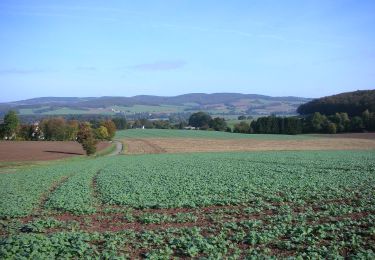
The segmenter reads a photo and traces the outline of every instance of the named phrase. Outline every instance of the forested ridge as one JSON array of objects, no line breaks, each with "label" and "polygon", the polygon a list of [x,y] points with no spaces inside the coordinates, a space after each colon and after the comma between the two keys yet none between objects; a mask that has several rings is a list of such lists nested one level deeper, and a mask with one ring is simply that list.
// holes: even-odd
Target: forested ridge
[{"label": "forested ridge", "polygon": [[358,91],[342,93],[335,95],[319,98],[306,103],[299,106],[297,112],[302,115],[312,114],[316,112],[326,115],[332,115],[336,113],[346,113],[350,116],[361,116],[364,111],[375,112],[375,90],[358,90]]}]

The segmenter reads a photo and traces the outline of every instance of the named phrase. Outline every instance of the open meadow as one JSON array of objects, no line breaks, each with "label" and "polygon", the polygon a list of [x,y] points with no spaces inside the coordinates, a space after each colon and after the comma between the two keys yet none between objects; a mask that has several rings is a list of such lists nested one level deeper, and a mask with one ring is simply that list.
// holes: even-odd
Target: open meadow
[{"label": "open meadow", "polygon": [[[150,259],[187,258],[287,258],[291,257],[316,258],[375,258],[375,245],[375,151],[368,150],[227,152],[126,155],[91,158],[78,158],[25,168],[20,168],[11,174],[0,174],[0,259],[32,258],[36,259],[57,258],[145,258]],[[205,145],[205,135],[219,136],[216,140],[226,141],[223,137],[227,133],[152,130],[146,131],[131,131],[118,132],[117,138],[149,140],[169,136],[174,140],[186,140],[179,135],[189,134],[195,141],[198,137]],[[236,141],[275,141],[276,136],[229,135]],[[309,136],[279,136],[279,141],[313,141],[320,138]],[[153,137],[147,137],[145,133],[151,133]]]}]

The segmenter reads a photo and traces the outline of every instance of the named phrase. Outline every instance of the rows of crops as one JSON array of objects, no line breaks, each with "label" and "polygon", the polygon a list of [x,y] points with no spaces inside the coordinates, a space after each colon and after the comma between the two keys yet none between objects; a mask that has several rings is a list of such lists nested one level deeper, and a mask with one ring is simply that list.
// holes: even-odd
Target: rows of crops
[{"label": "rows of crops", "polygon": [[104,165],[95,163],[85,164],[85,166],[77,169],[80,173],[74,175],[61,185],[51,194],[46,203],[45,207],[49,209],[59,210],[65,212],[69,212],[77,214],[84,214],[93,213],[96,211],[95,206],[96,202],[94,196],[93,177],[99,173],[101,169],[106,167]]},{"label": "rows of crops", "polygon": [[366,157],[361,153],[343,152],[316,152],[302,153],[285,152],[283,153],[264,153],[196,154],[139,156],[135,161],[133,157],[123,157],[117,161],[121,162],[112,165],[102,171],[97,180],[99,190],[105,203],[131,206],[136,207],[186,207],[235,204],[245,202],[260,196],[272,201],[287,202],[303,201],[310,198],[319,199],[346,198],[354,195],[358,192],[367,190],[372,187],[375,182],[374,168],[375,162],[372,156]]},{"label": "rows of crops", "polygon": [[[98,160],[72,160],[74,161],[63,162],[47,166],[37,167],[25,170],[21,170],[17,173],[5,174],[0,175],[0,195],[2,199],[0,202],[0,217],[6,217],[25,216],[31,213],[42,203],[47,202],[43,207],[57,208],[61,208],[69,212],[70,207],[77,208],[84,208],[88,207],[87,202],[92,199],[91,194],[87,190],[86,186],[92,182],[92,176],[104,166]],[[50,196],[44,198],[46,195]]]},{"label": "rows of crops", "polygon": [[245,139],[268,140],[302,140],[315,138],[313,136],[307,135],[299,135],[295,136],[287,135],[256,134],[247,134],[233,133],[214,131],[206,131],[184,130],[177,130],[155,129],[131,129],[127,130],[117,131],[116,136],[117,139],[132,138],[191,138],[214,139]]},{"label": "rows of crops", "polygon": [[[246,258],[278,257],[329,258],[349,257],[370,259],[375,257],[375,153],[371,151],[362,152],[358,151],[284,152],[153,155],[111,157],[76,161],[0,175],[1,194],[4,199],[0,205],[0,258],[117,258],[138,258],[163,259],[175,257]],[[20,207],[15,206],[20,201]]]}]

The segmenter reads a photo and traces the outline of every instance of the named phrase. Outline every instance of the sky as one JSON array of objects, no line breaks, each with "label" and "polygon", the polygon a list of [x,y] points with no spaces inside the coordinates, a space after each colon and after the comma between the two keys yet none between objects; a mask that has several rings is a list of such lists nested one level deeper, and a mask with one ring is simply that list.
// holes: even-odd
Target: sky
[{"label": "sky", "polygon": [[12,101],[43,96],[119,96],[152,95],[172,96],[187,93],[202,93],[233,92],[279,96],[319,97],[354,90],[375,88],[375,1],[371,0],[282,0],[230,0],[207,0],[91,1],[68,0],[64,1],[0,0],[0,102]]}]

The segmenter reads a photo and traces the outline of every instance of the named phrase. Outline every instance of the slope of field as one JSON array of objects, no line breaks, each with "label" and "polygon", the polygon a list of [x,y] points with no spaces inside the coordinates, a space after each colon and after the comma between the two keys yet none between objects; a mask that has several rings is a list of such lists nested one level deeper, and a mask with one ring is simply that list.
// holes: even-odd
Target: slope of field
[{"label": "slope of field", "polygon": [[373,194],[375,183],[375,153],[371,151],[312,151],[306,152],[209,153],[193,154],[170,154],[104,157],[93,159],[81,159],[0,175],[0,259],[15,258],[99,258],[112,259],[120,257],[133,259],[208,258],[222,259],[265,258],[358,258],[373,259],[375,255],[375,198]]},{"label": "slope of field", "polygon": [[181,130],[159,129],[131,129],[127,130],[116,131],[116,139],[137,138],[183,138],[216,139],[243,139],[266,140],[299,140],[314,139],[314,137],[309,135],[283,135],[261,134],[245,134],[214,131],[187,130]]},{"label": "slope of field", "polygon": [[[8,161],[34,161],[53,160],[65,158],[80,155],[84,155],[85,153],[80,144],[76,142],[70,141],[21,141],[17,142],[13,141],[0,141],[0,162]],[[98,152],[112,145],[108,142],[99,142],[97,146]]]},{"label": "slope of field", "polygon": [[341,139],[339,135],[278,135],[256,134],[240,134],[223,132],[207,131],[181,130],[144,129],[131,129],[133,130],[117,131],[116,139],[121,139],[125,148],[123,151],[126,154],[142,154],[165,153],[183,153],[206,152],[222,152],[245,151],[265,151],[276,150],[280,151],[291,150],[362,150],[375,149],[375,139],[373,135],[369,134],[364,134],[342,135]]},{"label": "slope of field", "polygon": [[131,154],[165,153],[183,153],[206,152],[215,152],[258,151],[282,151],[315,150],[375,150],[375,139],[369,139],[335,138],[319,138],[306,140],[302,139],[271,140],[247,139],[212,139],[190,138],[129,138],[121,140],[123,141],[125,147],[124,154]]}]

